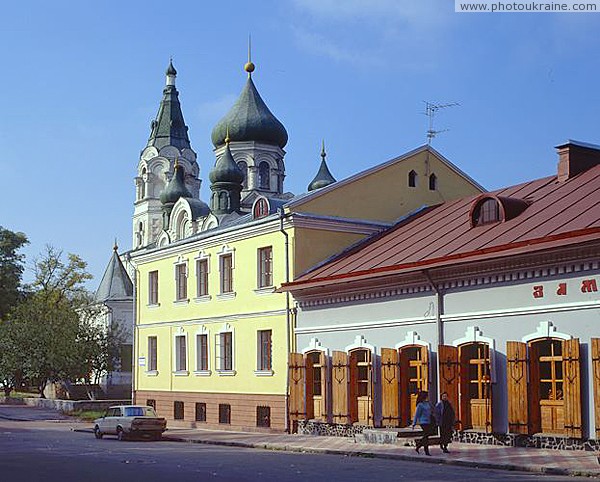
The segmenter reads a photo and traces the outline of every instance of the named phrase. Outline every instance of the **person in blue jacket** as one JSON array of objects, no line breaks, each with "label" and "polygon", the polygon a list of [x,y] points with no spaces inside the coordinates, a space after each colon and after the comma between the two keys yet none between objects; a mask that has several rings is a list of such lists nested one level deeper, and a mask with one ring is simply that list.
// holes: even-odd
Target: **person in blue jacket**
[{"label": "person in blue jacket", "polygon": [[428,392],[422,390],[418,395],[416,409],[412,426],[413,430],[417,424],[421,426],[423,433],[421,438],[415,441],[417,454],[419,451],[422,446],[425,454],[430,456],[429,447],[429,436],[432,435],[436,428],[433,414],[434,408],[428,398]]}]

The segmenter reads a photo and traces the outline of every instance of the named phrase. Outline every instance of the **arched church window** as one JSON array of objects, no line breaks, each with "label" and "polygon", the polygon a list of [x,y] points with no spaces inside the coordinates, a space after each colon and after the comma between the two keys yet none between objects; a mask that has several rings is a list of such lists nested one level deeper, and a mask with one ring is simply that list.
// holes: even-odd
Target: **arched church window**
[{"label": "arched church window", "polygon": [[431,191],[437,190],[438,184],[437,176],[435,174],[431,174],[429,177],[429,190],[433,190]]},{"label": "arched church window", "polygon": [[270,189],[270,173],[269,164],[264,161],[259,164],[259,188],[264,189]]},{"label": "arched church window", "polygon": [[229,208],[228,203],[228,196],[226,192],[221,192],[219,195],[219,209],[222,210],[226,210]]},{"label": "arched church window", "polygon": [[243,188],[246,189],[248,186],[248,179],[247,181],[248,173],[248,169],[247,164],[245,161],[241,161],[237,163],[239,168],[242,172],[244,176],[242,184],[243,184]]},{"label": "arched church window", "polygon": [[413,170],[411,170],[408,175],[408,186],[411,187],[416,187],[417,185],[417,173]]}]

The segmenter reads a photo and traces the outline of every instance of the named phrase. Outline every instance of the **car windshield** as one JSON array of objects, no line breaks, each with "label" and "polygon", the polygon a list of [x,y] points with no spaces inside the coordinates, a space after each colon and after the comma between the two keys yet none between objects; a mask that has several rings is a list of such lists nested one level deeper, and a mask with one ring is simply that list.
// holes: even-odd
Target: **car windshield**
[{"label": "car windshield", "polygon": [[157,417],[152,407],[125,407],[125,417],[145,416],[152,417]]}]

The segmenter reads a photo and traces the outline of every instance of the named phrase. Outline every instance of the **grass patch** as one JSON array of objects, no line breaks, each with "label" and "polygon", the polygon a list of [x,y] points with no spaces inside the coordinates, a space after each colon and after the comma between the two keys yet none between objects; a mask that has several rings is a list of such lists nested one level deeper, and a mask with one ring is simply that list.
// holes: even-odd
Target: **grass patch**
[{"label": "grass patch", "polygon": [[71,411],[64,412],[66,415],[74,417],[84,421],[93,421],[98,418],[102,417],[105,414],[106,410],[75,410]]}]

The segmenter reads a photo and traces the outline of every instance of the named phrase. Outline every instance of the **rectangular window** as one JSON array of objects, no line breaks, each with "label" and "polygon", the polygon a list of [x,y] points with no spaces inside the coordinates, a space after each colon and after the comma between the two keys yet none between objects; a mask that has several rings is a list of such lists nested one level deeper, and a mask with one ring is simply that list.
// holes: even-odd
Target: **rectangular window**
[{"label": "rectangular window", "polygon": [[208,334],[200,334],[196,336],[196,344],[197,362],[196,371],[208,371]]},{"label": "rectangular window", "polygon": [[206,403],[196,403],[195,406],[195,420],[197,421],[206,422]]},{"label": "rectangular window", "polygon": [[187,265],[183,263],[176,265],[176,300],[187,300]]},{"label": "rectangular window", "polygon": [[231,406],[228,404],[219,404],[219,423],[222,424],[230,424],[231,422]]},{"label": "rectangular window", "polygon": [[267,247],[258,249],[258,264],[259,270],[258,283],[258,287],[261,288],[269,287],[273,285],[272,264],[272,247]]},{"label": "rectangular window", "polygon": [[186,355],[186,337],[183,335],[179,335],[175,337],[176,362],[176,371],[183,371],[187,370]]},{"label": "rectangular window", "polygon": [[131,344],[123,344],[120,348],[120,372],[130,373],[132,370],[132,350],[133,348]]},{"label": "rectangular window", "polygon": [[196,261],[197,290],[197,297],[206,296],[208,295],[208,259],[201,259]]},{"label": "rectangular window", "polygon": [[147,364],[148,362],[147,369],[149,371],[157,371],[157,336],[149,336],[148,339],[148,359]]},{"label": "rectangular window", "polygon": [[229,371],[233,370],[233,357],[232,334],[231,332],[224,332],[217,335],[218,364],[219,370],[225,371]]},{"label": "rectangular window", "polygon": [[158,305],[158,271],[151,271],[148,275],[149,286],[148,297],[148,305]]},{"label": "rectangular window", "polygon": [[256,427],[270,427],[270,406],[257,406],[256,417]]},{"label": "rectangular window", "polygon": [[233,260],[231,254],[227,254],[220,257],[220,272],[221,284],[220,288],[222,293],[229,293],[233,292]]},{"label": "rectangular window", "polygon": [[272,330],[261,330],[257,332],[258,354],[258,370],[263,371],[267,371],[272,369],[272,345],[271,340]]},{"label": "rectangular window", "polygon": [[184,418],[184,402],[182,401],[174,401],[174,419],[177,420],[183,420]]}]

